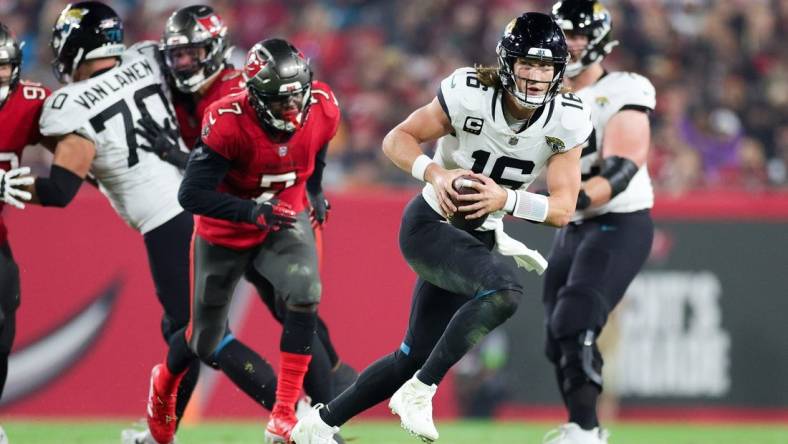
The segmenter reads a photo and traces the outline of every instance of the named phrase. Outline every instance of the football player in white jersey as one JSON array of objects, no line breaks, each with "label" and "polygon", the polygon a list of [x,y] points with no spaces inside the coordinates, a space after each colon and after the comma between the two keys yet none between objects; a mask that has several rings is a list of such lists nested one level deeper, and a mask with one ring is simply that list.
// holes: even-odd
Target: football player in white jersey
[{"label": "football player in white jersey", "polygon": [[[72,200],[88,172],[92,174],[118,214],[132,227],[143,235],[156,292],[164,310],[161,328],[169,347],[168,364],[160,366],[158,374],[172,371],[182,376],[171,380],[172,386],[177,388],[177,396],[148,399],[149,425],[150,431],[162,431],[163,439],[144,431],[141,435],[129,434],[122,436],[123,441],[136,444],[169,444],[196,383],[199,372],[199,359],[188,347],[183,332],[190,319],[189,257],[190,243],[194,225],[192,215],[181,208],[176,197],[182,178],[179,169],[139,146],[145,139],[137,139],[134,123],[146,115],[161,125],[166,120],[175,121],[175,116],[167,95],[157,56],[157,43],[142,43],[126,49],[123,43],[123,27],[121,19],[109,6],[96,2],[82,2],[67,6],[60,14],[54,27],[51,44],[55,57],[53,67],[58,80],[69,83],[57,91],[45,102],[40,121],[41,133],[57,139],[50,176],[37,178],[27,190],[32,194],[31,202],[47,206],[65,207]],[[256,402],[271,408],[275,397],[276,377],[270,365],[256,353],[240,342],[228,331],[221,344],[206,364],[221,370]],[[185,368],[170,369],[170,361],[182,364]],[[159,392],[170,391],[170,387],[157,387]]]},{"label": "football player in white jersey", "polygon": [[[383,151],[399,167],[427,183],[421,193],[412,199],[405,210],[400,231],[400,247],[407,262],[418,274],[407,333],[399,349],[375,362],[362,373],[356,383],[323,408],[316,408],[296,425],[291,436],[297,444],[328,443],[333,432],[351,417],[391,396],[390,409],[401,417],[402,427],[426,441],[435,441],[439,436],[432,419],[432,398],[448,369],[489,332],[513,315],[524,291],[517,277],[516,263],[541,272],[541,256],[504,234],[501,221],[504,214],[561,227],[569,222],[580,187],[580,145],[588,139],[592,130],[589,113],[578,97],[560,93],[568,54],[563,32],[547,14],[526,13],[508,23],[497,49],[499,66],[495,68],[465,68],[457,70],[442,82],[436,98],[393,129],[383,141]],[[550,197],[524,190],[545,169]],[[419,144],[429,142],[453,134],[456,139],[441,144],[433,160],[424,154]],[[465,231],[447,222],[446,217],[455,219],[466,213]],[[456,183],[477,190],[461,196],[457,193]],[[517,257],[518,261],[496,254],[495,250]]]},{"label": "football player in white jersey", "polygon": [[649,113],[655,108],[655,90],[646,78],[630,72],[607,72],[600,63],[618,42],[611,40],[611,15],[598,0],[566,0],[553,5],[553,16],[567,35],[567,41],[572,58],[567,68],[568,84],[590,109],[595,132],[582,151],[581,166],[583,183],[571,223],[557,232],[546,272],[543,298],[546,318],[546,354],[555,367],[560,391],[568,412],[568,422],[544,438],[549,444],[598,444],[607,442],[607,432],[600,428],[596,410],[597,399],[602,389],[601,373],[603,361],[595,341],[605,325],[609,314],[619,302],[650,252],[654,230],[650,212],[653,202],[653,194],[646,163],[650,140]]}]

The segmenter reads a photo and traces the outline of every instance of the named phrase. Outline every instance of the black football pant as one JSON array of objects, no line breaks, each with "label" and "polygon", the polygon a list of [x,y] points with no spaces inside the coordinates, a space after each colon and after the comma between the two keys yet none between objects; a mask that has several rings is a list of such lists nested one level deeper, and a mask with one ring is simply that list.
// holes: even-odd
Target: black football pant
[{"label": "black football pant", "polygon": [[545,349],[547,357],[556,366],[556,374],[564,401],[570,411],[570,420],[588,429],[598,426],[595,412],[596,398],[601,390],[601,380],[588,375],[594,373],[600,377],[603,363],[596,344],[592,344],[585,356],[594,371],[590,372],[583,362],[582,336],[588,337],[590,331],[597,338],[606,323],[609,314],[621,300],[630,284],[645,262],[651,249],[654,228],[649,209],[630,213],[609,213],[577,223],[572,223],[556,232],[544,280],[543,302],[545,307],[546,344]]},{"label": "black football pant", "polygon": [[[262,244],[245,250],[237,250],[210,243],[198,235],[194,237],[193,253],[194,285],[192,304],[192,319],[187,336],[190,348],[203,359],[211,355],[220,343],[234,290],[241,276],[245,275],[256,288],[276,318],[286,326],[294,314],[286,305],[309,305],[319,303],[322,289],[319,273],[315,238],[306,212],[300,212],[294,227],[270,233]],[[330,380],[331,362],[319,337],[312,330],[311,334],[299,331],[295,340],[313,357],[304,381],[306,392],[317,402],[327,402],[332,396]],[[290,346],[287,335],[292,333],[285,327],[280,344],[281,351]]]},{"label": "black football pant", "polygon": [[[157,297],[164,310],[161,322],[161,332],[168,347],[178,347],[179,342],[176,333],[185,329],[189,321],[190,301],[189,303],[190,286],[189,282],[190,248],[194,225],[192,215],[186,212],[182,212],[170,220],[143,235],[152,277]],[[196,356],[190,355],[186,366],[188,370],[181,381],[177,391],[176,414],[179,421],[182,417],[198,381],[200,367],[200,363]]]},{"label": "black football pant", "polygon": [[426,375],[436,385],[448,369],[491,330],[513,315],[523,290],[516,273],[515,261],[492,251],[495,244],[494,232],[486,231],[464,232],[450,225],[418,195],[406,206],[400,230],[400,248],[409,265],[419,274],[413,293],[408,328],[403,342],[395,352],[381,358],[364,370],[353,385],[330,403],[320,414],[331,426],[339,426],[357,414],[388,398],[418,370],[420,379]]},{"label": "black football pant", "polygon": [[20,303],[20,286],[19,269],[14,260],[9,244],[7,242],[0,247],[0,397],[2,397],[3,389],[7,378],[8,366],[8,360],[15,335],[15,317],[16,311]]}]

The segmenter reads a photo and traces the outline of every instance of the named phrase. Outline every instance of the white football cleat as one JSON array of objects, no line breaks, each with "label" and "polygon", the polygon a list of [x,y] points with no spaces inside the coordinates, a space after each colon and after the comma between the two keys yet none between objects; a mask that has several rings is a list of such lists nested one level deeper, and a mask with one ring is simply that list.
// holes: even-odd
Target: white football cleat
[{"label": "white football cleat", "polygon": [[291,441],[297,444],[336,444],[337,442],[334,438],[335,434],[339,433],[339,427],[332,427],[325,423],[320,416],[319,411],[325,406],[322,404],[317,404],[302,418],[298,422],[292,430],[290,437]]},{"label": "white football cleat", "polygon": [[390,399],[388,406],[392,413],[400,416],[402,427],[407,431],[417,436],[426,442],[432,442],[438,439],[439,434],[433,422],[431,401],[437,390],[437,385],[428,386],[416,378],[417,373],[399,388]]},{"label": "white football cleat", "polygon": [[297,419],[301,419],[311,412],[312,408],[312,399],[308,396],[302,396],[298,401],[295,408],[295,414]]},{"label": "white football cleat", "polygon": [[548,432],[544,437],[543,444],[607,444],[607,440],[609,433],[605,430],[601,430],[597,427],[591,430],[585,430],[575,423],[568,423]]},{"label": "white football cleat", "polygon": [[[135,428],[125,429],[121,431],[121,444],[159,444],[151,435],[149,430],[144,425],[144,429]],[[177,440],[174,439],[170,444],[176,444]],[[2,444],[1,440],[0,444]]]},{"label": "white football cleat", "polygon": [[0,444],[9,444],[9,441],[7,436],[3,428],[0,425]]}]

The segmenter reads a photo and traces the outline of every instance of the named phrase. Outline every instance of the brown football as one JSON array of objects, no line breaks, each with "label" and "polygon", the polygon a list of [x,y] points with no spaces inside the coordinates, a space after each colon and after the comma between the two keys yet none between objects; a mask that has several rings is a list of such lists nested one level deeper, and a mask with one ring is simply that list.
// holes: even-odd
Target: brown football
[{"label": "brown football", "polygon": [[[458,211],[448,218],[448,220],[453,226],[461,230],[470,231],[477,229],[485,222],[487,215],[477,219],[465,219],[465,216],[473,212],[466,212]],[[474,188],[461,186],[462,179],[466,179],[474,182],[481,183],[481,181],[471,176],[464,175],[454,180],[453,185],[455,190],[461,195],[476,194],[477,192]],[[474,202],[469,201],[459,201],[451,200],[457,208],[463,205],[468,205]]]}]

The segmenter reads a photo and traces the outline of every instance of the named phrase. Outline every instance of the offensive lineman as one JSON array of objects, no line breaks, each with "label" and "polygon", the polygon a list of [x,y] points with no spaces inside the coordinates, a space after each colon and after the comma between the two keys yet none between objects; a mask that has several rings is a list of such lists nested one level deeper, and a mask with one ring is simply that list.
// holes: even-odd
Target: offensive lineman
[{"label": "offensive lineman", "polygon": [[188,336],[191,348],[202,357],[219,345],[234,286],[243,273],[251,269],[260,277],[252,282],[261,287],[260,294],[273,294],[282,310],[283,331],[280,343],[281,358],[276,391],[276,402],[265,433],[267,442],[289,442],[291,430],[296,422],[294,406],[303,385],[304,376],[311,361],[321,289],[314,235],[308,218],[307,182],[314,172],[317,155],[333,137],[338,127],[340,115],[336,99],[328,86],[312,79],[312,71],[303,55],[286,40],[270,39],[258,43],[249,51],[244,69],[246,87],[243,92],[220,99],[209,106],[204,116],[201,139],[190,157],[179,195],[180,204],[197,216],[197,227],[193,245],[193,310]]},{"label": "offensive lineman", "polygon": [[[158,439],[159,444],[168,444],[197,381],[200,360],[189,350],[184,337],[173,334],[189,323],[189,248],[194,219],[178,205],[177,193],[182,177],[178,169],[157,156],[139,148],[133,123],[146,113],[158,121],[175,118],[162,86],[155,45],[141,44],[127,50],[123,44],[123,27],[121,19],[109,6],[96,2],[82,2],[67,6],[60,14],[54,27],[51,45],[55,56],[54,71],[59,80],[71,83],[58,90],[45,102],[40,120],[41,134],[57,138],[50,177],[37,179],[27,189],[32,195],[31,202],[47,206],[65,207],[74,197],[86,175],[91,172],[121,218],[143,235],[157,295],[164,308],[162,332],[171,349],[187,358],[188,376],[174,383],[180,394],[177,406],[174,398],[149,398],[149,410],[157,414],[151,432],[172,432],[167,439]],[[205,362],[223,370],[239,387],[258,403],[271,398],[273,376],[267,363],[226,331],[224,349],[206,357]],[[250,364],[256,371],[247,371]],[[152,442],[146,436],[143,442]]]},{"label": "offensive lineman", "polygon": [[[21,209],[25,206],[23,202],[31,198],[31,194],[21,188],[33,182],[33,178],[28,176],[30,169],[25,167],[20,168],[20,158],[25,147],[44,141],[39,129],[38,122],[45,99],[50,95],[50,91],[39,84],[20,79],[21,63],[22,57],[21,46],[12,33],[4,24],[0,23],[0,119],[3,123],[0,127],[0,398],[7,378],[9,357],[15,336],[16,320],[15,314],[20,302],[20,292],[19,269],[13,257],[8,239],[8,233],[2,217],[2,210],[6,203]],[[0,426],[0,444],[8,444],[6,434]]]},{"label": "offensive lineman", "polygon": [[568,412],[568,421],[544,440],[550,444],[603,444],[607,442],[607,432],[600,429],[596,411],[597,399],[602,389],[601,373],[603,362],[595,341],[607,321],[607,316],[619,302],[650,252],[654,228],[650,213],[653,202],[653,193],[646,162],[650,141],[649,115],[655,107],[655,89],[646,78],[630,72],[607,72],[600,63],[618,42],[611,40],[611,15],[598,0],[566,0],[553,5],[553,16],[566,34],[571,57],[567,70],[568,83],[590,108],[595,131],[582,153],[581,163],[583,183],[571,223],[556,233],[545,281],[543,298],[547,330],[546,354],[555,367],[560,391]]},{"label": "offensive lineman", "polygon": [[[406,207],[400,231],[400,247],[407,262],[420,276],[415,286],[408,331],[398,350],[374,363],[361,373],[356,383],[324,407],[317,406],[293,429],[292,439],[298,444],[332,444],[331,436],[348,419],[391,396],[389,408],[401,417],[402,427],[429,443],[439,437],[432,418],[432,398],[445,374],[473,345],[514,313],[524,290],[516,276],[515,262],[494,253],[496,249],[519,260],[531,255],[531,268],[542,272],[538,254],[504,234],[502,220],[505,213],[535,222],[561,227],[569,222],[580,185],[578,146],[587,140],[592,130],[590,117],[581,100],[571,94],[559,95],[568,53],[563,33],[548,15],[527,12],[509,23],[497,48],[499,68],[460,68],[442,82],[436,99],[413,113],[384,138],[383,151],[398,167],[429,183]],[[463,231],[447,223],[444,217],[459,211],[471,211],[470,219],[490,215],[478,231]],[[550,194],[549,198],[524,189],[545,169]],[[459,196],[453,185],[454,180],[469,173],[482,183],[461,179],[478,193]],[[440,144],[434,160],[424,155],[419,145],[450,134],[454,136]]]}]

